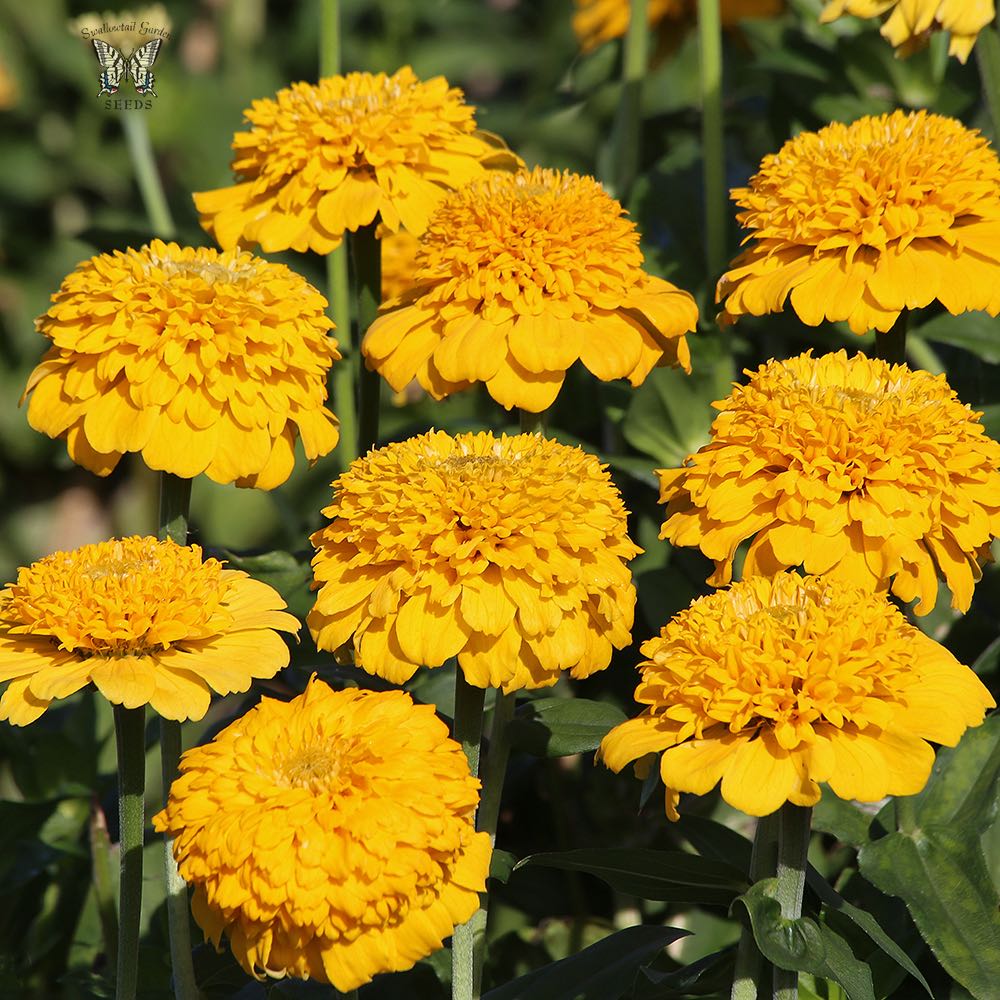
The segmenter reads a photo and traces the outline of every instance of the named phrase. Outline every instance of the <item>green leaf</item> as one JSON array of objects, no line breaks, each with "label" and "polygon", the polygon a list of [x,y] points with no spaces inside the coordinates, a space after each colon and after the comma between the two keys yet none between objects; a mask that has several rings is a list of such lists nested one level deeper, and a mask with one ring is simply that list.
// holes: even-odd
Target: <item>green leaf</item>
[{"label": "green leaf", "polygon": [[869,828],[873,818],[872,814],[864,811],[851,803],[841,799],[832,793],[827,791],[814,808],[812,823],[814,829],[833,835],[843,843],[857,847],[869,841]]},{"label": "green leaf", "polygon": [[671,927],[636,926],[624,929],[573,955],[521,977],[487,993],[483,1000],[618,1000],[629,991],[640,967],[654,959],[666,946],[689,932]]},{"label": "green leaf", "polygon": [[959,347],[969,351],[985,362],[992,364],[1000,363],[1000,318],[992,317],[984,312],[967,312],[956,316],[945,312],[924,323],[914,332],[926,339]]},{"label": "green leaf", "polygon": [[717,821],[690,814],[682,814],[680,820],[675,824],[675,828],[702,856],[726,862],[735,866],[744,878],[748,876],[752,851],[752,842],[736,831]]},{"label": "green leaf", "polygon": [[792,919],[782,918],[780,904],[774,896],[777,879],[766,879],[754,884],[749,891],[734,901],[734,906],[741,905],[749,916],[755,940],[761,952],[769,961],[783,969],[805,972],[837,982],[847,993],[850,1000],[875,1000],[870,969],[854,956],[846,941],[828,927],[806,917]]},{"label": "green leaf", "polygon": [[686,997],[727,994],[733,979],[735,947],[729,947],[705,957],[681,968],[666,972],[650,968],[642,968],[633,996],[635,1000],[681,1000]]},{"label": "green leaf", "polygon": [[957,747],[940,749],[928,784],[916,800],[916,813],[919,826],[949,826],[958,831],[967,832],[970,840],[976,834],[981,834],[992,825],[997,813],[998,795],[997,778],[1000,771],[1000,714],[987,718],[981,726],[966,731]]},{"label": "green leaf", "polygon": [[698,855],[675,851],[660,851],[636,848],[606,848],[530,855],[519,862],[514,870],[529,866],[536,866],[585,872],[596,876],[618,891],[650,900],[697,903],[704,905],[728,906],[734,897],[745,890],[747,883],[741,872],[726,862],[711,860]]},{"label": "green leaf", "polygon": [[923,986],[928,995],[934,998],[930,988],[923,976],[906,953],[889,937],[878,922],[872,915],[848,902],[828,884],[825,878],[810,865],[806,873],[807,884],[812,888],[827,907],[843,914],[864,932],[872,942],[904,969]]},{"label": "green leaf", "polygon": [[920,826],[913,831],[892,833],[862,848],[859,854],[860,870],[863,876],[884,892],[904,900],[920,932],[945,970],[976,996],[995,996],[996,983],[1000,982],[1000,924],[997,920],[997,910],[1000,903],[975,831]]},{"label": "green leaf", "polygon": [[552,697],[527,702],[519,708],[508,729],[511,746],[537,757],[559,757],[596,750],[605,735],[615,726],[625,721],[626,715],[613,704],[577,698],[558,698]]},{"label": "green leaf", "polygon": [[693,370],[691,376],[678,369],[656,368],[635,393],[622,425],[624,437],[636,449],[652,457],[658,467],[669,468],[680,466],[687,457],[709,441],[709,430],[715,414],[711,402],[728,396],[735,373],[732,359],[717,349],[702,351],[709,356],[692,362]]},{"label": "green leaf", "polygon": [[494,849],[491,857],[489,877],[504,883],[508,881],[517,863],[517,857],[513,853],[497,849]]},{"label": "green leaf", "polygon": [[240,570],[275,589],[288,604],[290,612],[301,617],[311,608],[313,601],[309,587],[313,575],[308,557],[299,558],[287,551],[275,550],[256,555],[240,555],[224,549],[222,556],[230,568]]}]

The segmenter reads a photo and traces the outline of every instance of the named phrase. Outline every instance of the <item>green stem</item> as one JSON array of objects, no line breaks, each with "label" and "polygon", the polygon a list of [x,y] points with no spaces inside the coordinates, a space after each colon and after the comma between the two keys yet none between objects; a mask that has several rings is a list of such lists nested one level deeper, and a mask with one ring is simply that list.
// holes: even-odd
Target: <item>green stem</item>
[{"label": "green stem", "polygon": [[536,413],[524,410],[519,410],[519,417],[520,429],[522,433],[532,433],[540,435],[544,435],[547,411]]},{"label": "green stem", "polygon": [[726,263],[726,209],[724,126],[722,88],[722,46],[720,0],[698,0],[698,16],[699,66],[702,114],[703,179],[705,203],[706,245],[706,259],[709,275],[714,279],[720,275]]},{"label": "green stem", "polygon": [[380,375],[366,367],[360,352],[362,338],[375,319],[381,299],[381,245],[376,235],[377,219],[348,236],[352,254],[357,312],[356,352],[358,361],[358,381],[359,409],[357,449],[359,455],[365,455],[378,441]]},{"label": "green stem", "polygon": [[155,235],[167,239],[174,237],[175,227],[156,166],[146,120],[144,114],[125,113],[120,117],[130,158],[151,229]]},{"label": "green stem", "polygon": [[[452,737],[461,745],[467,757],[471,774],[475,776],[479,771],[485,691],[468,683],[460,666],[456,665],[455,702]],[[474,975],[475,935],[482,932],[475,924],[475,915],[469,921],[455,928],[452,939],[452,1000],[479,1000],[479,992]]]},{"label": "green stem", "polygon": [[892,364],[906,364],[906,337],[908,325],[909,311],[904,308],[900,313],[892,327],[886,332],[876,332],[875,339],[874,356]]},{"label": "green stem", "polygon": [[[751,928],[744,925],[741,934],[736,959],[731,1000],[754,1000],[766,991],[763,981],[768,967],[756,945]],[[778,813],[759,818],[755,834],[749,874],[751,884],[774,875],[777,863],[778,827]]]},{"label": "green stem", "polygon": [[114,897],[110,839],[105,815],[95,798],[92,808],[89,828],[92,863],[92,874],[95,899],[101,927],[107,963],[111,967],[117,967],[117,941],[119,930],[117,909]]},{"label": "green stem", "polygon": [[[776,895],[781,908],[781,916],[788,921],[800,918],[804,891],[807,853],[810,837],[811,809],[786,803],[779,811],[778,821],[779,825],[778,842]],[[775,966],[773,1000],[798,1000],[798,971],[781,969]]]},{"label": "green stem", "polygon": [[180,477],[164,472],[160,474],[158,536],[161,540],[169,539],[179,545],[187,545],[190,500],[192,480]]},{"label": "green stem", "polygon": [[329,309],[330,316],[335,324],[335,333],[342,359],[334,364],[332,371],[332,405],[338,419],[340,438],[338,448],[341,469],[346,470],[357,457],[358,424],[354,374],[357,354],[352,338],[347,245],[343,243],[326,257]]},{"label": "green stem", "polygon": [[340,4],[339,0],[321,0],[320,49],[320,74],[324,77],[336,75],[341,72],[341,29]]},{"label": "green stem", "polygon": [[612,147],[614,151],[613,180],[613,194],[623,204],[627,202],[640,162],[642,88],[648,64],[648,23],[647,18],[648,0],[631,0],[629,22],[624,41],[621,96],[613,129]]},{"label": "green stem", "polygon": [[142,894],[145,759],[145,707],[128,709],[121,705],[114,705],[114,713],[118,761],[120,878],[116,1000],[135,1000],[138,980],[138,956]]},{"label": "green stem", "polygon": [[1000,34],[993,26],[987,26],[978,34],[975,51],[985,99],[993,125],[994,138],[1000,136]]},{"label": "green stem", "polygon": [[[357,420],[353,367],[355,363],[351,343],[351,316],[347,245],[343,243],[326,256],[327,285],[330,317],[334,323],[342,359],[333,367],[332,388],[333,406],[340,423],[340,439],[338,452],[342,469],[346,470],[356,458]],[[339,0],[321,0],[320,47],[320,76],[326,77],[341,73],[341,16]]]},{"label": "green stem", "polygon": [[495,840],[503,787],[510,747],[507,730],[514,713],[516,696],[514,692],[506,694],[498,690],[494,704],[490,738],[486,759],[482,768],[482,789],[479,809],[477,815],[477,830],[489,833],[492,845]]},{"label": "green stem", "polygon": [[[200,996],[193,966],[187,884],[180,875],[173,852],[173,839],[164,835],[164,875],[174,993],[176,1000],[196,1000]],[[159,537],[163,540],[169,539],[179,545],[187,545],[192,480],[161,472],[159,503]],[[181,723],[161,717],[159,721],[161,769],[164,802],[177,775],[182,746]]]}]

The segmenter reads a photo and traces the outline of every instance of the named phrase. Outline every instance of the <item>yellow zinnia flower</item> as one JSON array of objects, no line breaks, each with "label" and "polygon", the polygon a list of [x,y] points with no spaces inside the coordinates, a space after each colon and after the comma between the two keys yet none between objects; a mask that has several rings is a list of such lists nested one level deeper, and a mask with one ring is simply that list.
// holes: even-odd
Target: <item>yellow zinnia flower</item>
[{"label": "yellow zinnia flower", "polygon": [[413,377],[437,400],[481,380],[501,405],[539,412],[552,404],[568,369],[577,359],[602,380],[628,377],[633,385],[640,385],[654,366],[672,364],[690,369],[690,356],[684,334],[695,329],[698,314],[694,299],[665,280],[645,274],[636,226],[624,218],[622,208],[593,178],[539,168],[512,174],[493,174],[449,195],[432,218],[417,253],[414,287],[397,300],[385,303],[362,343],[367,362],[399,392]]},{"label": "yellow zinnia flower", "polygon": [[841,352],[815,359],[808,353],[788,360],[769,362],[750,375],[750,382],[713,406],[722,411],[712,426],[711,441],[678,469],[658,470],[666,516],[660,536],[675,545],[697,545],[717,566],[709,582],[718,586],[730,581],[734,552],[743,539],[753,538],[743,569],[744,575],[770,575],[800,564],[811,574],[827,573],[871,591],[889,589],[905,602],[917,598],[916,614],[927,614],[936,603],[938,573],[952,590],[952,607],[967,611],[992,539],[1000,534],[1000,445],[986,435],[976,412],[960,402],[943,377]]},{"label": "yellow zinnia flower", "polygon": [[343,235],[379,219],[393,232],[401,226],[418,235],[445,192],[483,174],[489,165],[519,163],[498,138],[475,129],[474,110],[442,76],[422,83],[407,66],[392,74],[353,73],[321,79],[318,84],[298,83],[279,91],[274,99],[257,100],[243,114],[251,129],[234,135],[232,169],[241,181],[232,186],[193,195],[202,223],[222,247],[259,243],[265,253],[290,249],[327,254],[342,242]]},{"label": "yellow zinnia flower", "polygon": [[149,467],[190,479],[203,472],[216,482],[270,489],[286,481],[293,468],[295,439],[300,436],[310,461],[331,451],[338,441],[337,420],[326,407],[328,369],[339,358],[323,296],[289,268],[242,253],[186,248],[156,240],[144,248],[98,255],[80,264],[65,280],[36,326],[54,344],[28,379],[25,395],[32,394],[27,417],[32,427],[55,438],[65,438],[71,459],[98,475],[109,475],[125,452],[138,452]]},{"label": "yellow zinnia flower", "polygon": [[609,476],[594,456],[533,434],[496,437],[487,432],[453,436],[432,432],[368,453],[334,483],[334,503],[323,512],[332,522],[311,537],[318,551],[313,560],[317,600],[307,620],[318,647],[334,651],[352,638],[358,665],[397,684],[406,681],[420,666],[437,667],[455,655],[470,685],[503,688],[504,692],[552,685],[565,668],[577,679],[606,668],[613,649],[629,644],[636,596],[626,561],[641,551],[626,535],[626,510]]},{"label": "yellow zinnia flower", "polygon": [[767,155],[747,188],[734,189],[731,196],[742,210],[736,218],[750,231],[744,242],[750,244],[718,282],[717,301],[725,300],[721,321],[781,311],[787,297],[799,318],[807,325],[846,320],[854,333],[889,330],[902,310],[922,307],[938,299],[953,315],[970,309],[1000,313],[1000,162],[986,140],[954,119],[926,113],[897,111],[877,117],[864,117],[849,125],[834,123],[816,132],[805,132],[788,141],[777,155]]},{"label": "yellow zinnia flower", "polygon": [[92,682],[107,700],[131,709],[147,704],[166,719],[202,719],[209,705],[211,689],[220,694],[247,691],[253,678],[270,678],[289,663],[288,647],[275,630],[297,633],[299,625],[275,590],[211,558],[203,561],[200,547],[136,536],[55,553],[19,571],[17,580],[0,591],[0,681],[10,681],[0,703],[0,718],[19,726],[31,723],[45,712],[52,700],[68,697]]},{"label": "yellow zinnia flower", "polygon": [[[602,44],[625,35],[630,21],[630,0],[575,0],[576,9],[571,23],[584,53],[592,51]],[[658,29],[661,49],[670,49],[676,46],[679,34],[685,26],[695,23],[698,9],[697,0],[649,0],[647,7],[647,24]],[[733,28],[741,19],[772,16],[780,12],[784,5],[782,0],[720,0],[720,14],[723,27]]]},{"label": "yellow zinnia flower", "polygon": [[967,727],[979,725],[995,702],[975,674],[907,621],[887,599],[831,580],[788,574],[747,580],[695,601],[640,648],[645,657],[635,700],[646,707],[641,716],[617,726],[603,740],[599,754],[614,772],[637,759],[663,751],[659,771],[667,790],[667,815],[677,820],[677,792],[707,793],[721,780],[721,796],[733,807],[756,817],[772,813],[786,802],[809,807],[819,802],[821,781],[842,799],[875,802],[889,795],[913,795],[925,787],[935,756],[927,740],[954,747]]},{"label": "yellow zinnia flower", "polygon": [[829,0],[820,15],[820,23],[827,23],[847,14],[862,18],[875,18],[891,12],[879,32],[896,49],[898,56],[906,56],[925,46],[931,33],[938,30],[950,32],[949,53],[965,63],[976,41],[979,32],[995,19],[994,0]]},{"label": "yellow zinnia flower", "polygon": [[174,838],[174,853],[182,877],[194,887],[193,912],[197,923],[218,948],[224,933],[240,966],[254,976],[311,978],[349,992],[381,972],[405,970],[442,946],[442,940],[476,911],[488,872],[491,852],[489,834],[474,832],[479,782],[469,774],[467,758],[430,706],[415,706],[405,692],[336,691],[314,678],[304,693],[287,704],[267,698],[211,741],[184,754],[165,809],[153,818],[154,827]]}]

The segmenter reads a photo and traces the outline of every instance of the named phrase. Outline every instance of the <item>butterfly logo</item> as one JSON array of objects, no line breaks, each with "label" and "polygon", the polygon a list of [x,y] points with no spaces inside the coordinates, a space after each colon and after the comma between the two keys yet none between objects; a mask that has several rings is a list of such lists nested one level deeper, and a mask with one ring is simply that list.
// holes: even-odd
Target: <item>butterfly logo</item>
[{"label": "butterfly logo", "polygon": [[137,92],[141,95],[149,94],[157,96],[153,88],[154,78],[152,67],[163,40],[158,38],[146,43],[134,51],[127,59],[115,48],[102,40],[94,38],[93,43],[102,71],[100,77],[101,90],[97,96],[117,93],[121,80],[127,73],[131,78]]}]

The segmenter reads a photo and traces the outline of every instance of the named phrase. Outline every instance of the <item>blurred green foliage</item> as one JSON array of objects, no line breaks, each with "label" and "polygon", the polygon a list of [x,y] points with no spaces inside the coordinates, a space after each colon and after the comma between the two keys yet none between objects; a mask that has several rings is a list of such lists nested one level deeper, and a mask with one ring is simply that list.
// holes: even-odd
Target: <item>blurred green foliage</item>
[{"label": "blurred green foliage", "polygon": [[[660,369],[637,391],[572,372],[550,416],[552,434],[597,452],[609,463],[632,515],[631,533],[647,551],[633,564],[640,596],[634,647],[617,656],[610,670],[582,684],[561,681],[535,710],[526,707],[508,777],[498,845],[515,856],[588,848],[707,850],[713,842],[665,823],[658,794],[639,812],[640,784],[594,767],[584,731],[631,713],[637,646],[706,587],[710,564],[697,553],[661,544],[654,468],[676,464],[707,440],[712,406],[742,369],[802,351],[871,346],[837,325],[807,330],[788,312],[719,332],[713,323],[713,276],[704,271],[696,41],[690,36],[650,70],[644,85],[639,177],[626,202],[643,235],[648,267],[695,293],[703,310],[692,377]],[[45,346],[32,325],[68,270],[92,253],[141,242],[151,236],[117,117],[96,98],[98,66],[89,47],[66,24],[87,9],[82,3],[1,1],[0,64],[12,85],[0,117],[0,568],[4,582],[22,565],[53,550],[154,528],[156,477],[127,459],[104,481],[72,465],[63,446],[31,431],[17,401]],[[0,997],[109,997],[99,884],[103,869],[115,873],[114,744],[107,704],[86,694],[68,701],[25,731],[0,724]],[[482,126],[502,135],[527,161],[601,175],[611,156],[607,143],[619,97],[620,43],[613,42],[581,58],[570,28],[571,0],[345,0],[343,11],[345,69],[392,70],[407,62],[423,77],[441,74],[465,90]],[[793,0],[783,16],[747,24],[725,40],[727,180],[742,185],[760,160],[800,129],[900,107],[931,107],[991,133],[975,67],[947,59],[941,36],[910,60],[898,61],[872,24],[849,20],[819,26],[819,0]],[[158,98],[146,117],[181,243],[205,244],[189,194],[229,182],[229,146],[244,107],[293,80],[316,78],[318,2],[205,1],[167,4],[173,30],[156,65]],[[651,900],[581,872],[535,867],[495,886],[488,985],[497,986],[576,953],[630,923],[668,924],[691,931],[631,985],[641,998],[726,995],[736,928],[719,901]],[[280,589],[300,618],[310,606],[307,534],[318,526],[337,464],[330,458],[297,472],[273,494],[194,483],[193,538]],[[884,872],[872,818],[826,797],[812,860],[845,897],[873,914],[926,975],[937,998],[966,996],[947,974],[963,966],[944,945],[934,958],[903,906],[857,876],[857,848],[863,847],[861,870],[890,893],[901,889]],[[984,316],[953,318],[927,310],[916,326],[922,364],[937,363],[964,400],[985,413],[989,431],[1000,436],[1000,322]],[[920,624],[997,689],[1000,573],[988,567],[969,614],[959,618],[943,604]],[[512,416],[468,392],[445,402],[383,403],[382,440],[398,439],[426,429],[511,429]],[[185,727],[186,746],[209,737],[265,692],[285,695],[302,688],[311,671],[348,683],[378,683],[317,653],[305,634],[282,677],[215,704],[206,720]],[[170,995],[157,844],[150,838],[142,962],[143,997]],[[208,997],[329,997],[306,983],[252,984],[225,953],[198,950],[199,977]],[[362,999],[444,997],[448,959],[439,955],[405,974],[363,988]],[[983,824],[957,831],[956,859],[977,856],[995,884],[1000,850],[994,810],[982,809]],[[877,996],[916,997],[920,988],[891,961],[872,963]],[[451,679],[445,669],[414,678],[412,693],[450,713]],[[686,813],[750,831],[747,823],[712,796],[686,804]],[[288,254],[280,258],[323,287],[323,261]],[[552,756],[537,729],[548,717],[568,756]],[[627,945],[648,959],[669,936],[661,933]],[[157,804],[162,792],[151,755],[147,801]],[[552,703],[579,697],[578,714]],[[817,980],[814,996],[840,996]],[[734,222],[728,236],[732,254],[740,241]],[[995,803],[995,781],[980,794]],[[978,887],[989,908],[989,880]],[[681,975],[680,964],[706,959]]]}]

